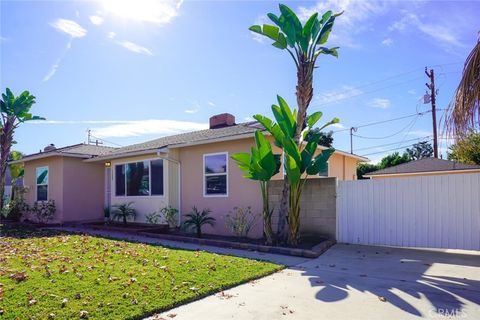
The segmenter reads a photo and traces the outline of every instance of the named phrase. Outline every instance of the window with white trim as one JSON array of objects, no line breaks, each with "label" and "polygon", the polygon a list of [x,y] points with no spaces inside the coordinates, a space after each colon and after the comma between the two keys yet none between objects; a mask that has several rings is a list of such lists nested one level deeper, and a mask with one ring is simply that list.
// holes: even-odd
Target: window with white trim
[{"label": "window with white trim", "polygon": [[215,196],[228,196],[228,155],[225,151],[224,153],[206,154],[204,156],[204,166],[203,171],[204,177],[203,181],[204,185],[204,196],[214,197]]},{"label": "window with white trim", "polygon": [[163,159],[156,159],[154,160],[148,160],[115,165],[115,195],[118,196],[164,196],[164,166]]},{"label": "window with white trim", "polygon": [[36,201],[47,201],[48,199],[48,188],[49,172],[48,167],[40,167],[36,168]]}]

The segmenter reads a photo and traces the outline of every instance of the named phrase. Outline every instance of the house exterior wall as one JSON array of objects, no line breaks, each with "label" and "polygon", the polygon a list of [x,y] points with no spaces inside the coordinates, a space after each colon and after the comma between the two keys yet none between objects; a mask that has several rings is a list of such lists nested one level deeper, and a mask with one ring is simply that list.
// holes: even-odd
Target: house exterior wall
[{"label": "house exterior wall", "polygon": [[[243,174],[234,161],[229,158],[232,154],[249,150],[253,142],[251,138],[224,142],[219,142],[181,148],[179,151],[180,160],[182,165],[181,180],[181,198],[182,220],[185,221],[184,215],[190,211],[194,205],[200,210],[207,208],[212,209],[212,216],[216,219],[216,223],[214,227],[207,226],[201,230],[205,233],[212,233],[224,235],[231,235],[231,231],[227,229],[225,217],[236,206],[251,206],[252,212],[258,214],[257,222],[250,232],[248,237],[258,238],[262,236],[262,227],[260,214],[262,209],[262,202],[260,190],[258,182],[243,178]],[[228,196],[214,197],[205,197],[203,193],[203,154],[218,153],[220,152],[228,152],[228,166]]]},{"label": "house exterior wall", "polygon": [[65,213],[63,216],[63,222],[83,221],[94,220],[103,220],[103,208],[105,191],[104,180],[104,165],[101,163],[87,163],[79,158],[73,158],[63,157],[63,209]]},{"label": "house exterior wall", "polygon": [[[153,160],[163,158],[154,153],[151,154],[142,156],[115,159],[111,161],[112,174],[111,177],[112,181],[111,200],[111,204],[112,206],[123,203],[132,202],[137,214],[136,217],[135,222],[142,223],[146,223],[146,215],[155,211],[158,211],[162,208],[168,205],[169,193],[172,189],[168,184],[169,178],[168,161],[164,160],[164,196],[157,195],[153,196],[116,196],[115,184],[115,165],[146,160]],[[176,208],[178,204],[171,204]],[[112,208],[112,212],[116,209]]]},{"label": "house exterior wall", "polygon": [[[49,171],[48,178],[48,198],[55,201],[56,208],[55,217],[49,222],[54,223],[62,223],[64,216],[64,202],[63,193],[64,189],[63,168],[63,157],[50,157],[48,158],[35,160],[26,162],[24,168],[25,172],[24,177],[24,185],[29,189],[25,196],[26,203],[31,206],[36,202],[36,168],[41,167],[48,167]],[[35,220],[35,217],[27,216],[28,219]]]},{"label": "house exterior wall", "polygon": [[[77,221],[96,220],[103,218],[104,183],[103,177],[103,164],[90,163],[86,163],[80,158],[70,158],[57,156],[25,162],[25,175],[24,177],[25,185],[28,189],[25,199],[27,203],[31,206],[36,202],[36,168],[41,167],[49,167],[48,199],[55,200],[56,210],[54,218],[50,223],[61,223]],[[27,217],[32,220],[35,217]]]}]

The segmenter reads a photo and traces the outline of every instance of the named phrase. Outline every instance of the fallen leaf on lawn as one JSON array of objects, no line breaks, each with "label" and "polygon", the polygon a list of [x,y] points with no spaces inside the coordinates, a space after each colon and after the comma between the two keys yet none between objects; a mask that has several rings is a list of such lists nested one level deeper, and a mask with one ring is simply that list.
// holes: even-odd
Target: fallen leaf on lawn
[{"label": "fallen leaf on lawn", "polygon": [[171,318],[174,318],[178,315],[174,313],[169,313],[171,314],[166,315]]},{"label": "fallen leaf on lawn", "polygon": [[52,320],[55,319],[55,314],[54,313],[50,313],[48,316],[48,320]]},{"label": "fallen leaf on lawn", "polygon": [[378,297],[380,301],[385,302],[388,300],[384,297],[382,296],[380,296]]},{"label": "fallen leaf on lawn", "polygon": [[15,273],[10,275],[10,278],[16,280],[18,282],[26,281],[28,278],[28,274],[27,276],[26,272],[17,272]]},{"label": "fallen leaf on lawn", "polygon": [[64,308],[68,302],[68,299],[66,298],[64,298],[61,303],[61,307]]},{"label": "fallen leaf on lawn", "polygon": [[28,301],[28,305],[31,306],[37,303],[37,300],[33,299],[32,299]]},{"label": "fallen leaf on lawn", "polygon": [[198,291],[199,289],[195,287],[190,287],[189,289],[192,291]]},{"label": "fallen leaf on lawn", "polygon": [[89,314],[87,311],[83,310],[81,311],[80,312],[80,318],[83,319],[87,319]]}]

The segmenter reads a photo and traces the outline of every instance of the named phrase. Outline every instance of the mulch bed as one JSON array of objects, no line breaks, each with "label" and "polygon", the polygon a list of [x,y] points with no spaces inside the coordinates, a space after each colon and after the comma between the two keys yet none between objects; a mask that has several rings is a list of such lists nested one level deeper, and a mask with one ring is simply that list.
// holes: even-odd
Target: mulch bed
[{"label": "mulch bed", "polygon": [[197,238],[194,234],[181,231],[180,230],[170,231],[167,225],[154,226],[146,224],[137,224],[131,223],[126,226],[118,223],[108,224],[98,223],[83,224],[91,229],[110,231],[118,231],[127,233],[147,236],[160,239],[206,245],[228,248],[239,249],[294,256],[312,258],[316,258],[335,244],[335,241],[323,238],[318,238],[305,237],[299,246],[295,247],[265,245],[262,239],[241,238],[230,236],[224,236],[208,234],[204,234],[202,238]]}]

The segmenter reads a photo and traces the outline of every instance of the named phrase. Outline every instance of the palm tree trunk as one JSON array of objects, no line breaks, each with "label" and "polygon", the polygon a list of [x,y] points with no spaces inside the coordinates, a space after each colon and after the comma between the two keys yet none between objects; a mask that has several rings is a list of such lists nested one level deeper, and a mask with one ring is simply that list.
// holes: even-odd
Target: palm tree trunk
[{"label": "palm tree trunk", "polygon": [[272,212],[269,208],[269,204],[268,185],[266,181],[261,181],[260,183],[263,201],[263,231],[265,239],[267,244],[270,245],[273,243],[273,235],[272,224],[271,220]]},{"label": "palm tree trunk", "polygon": [[10,153],[11,146],[12,140],[12,125],[8,118],[3,127],[0,138],[0,208],[4,208],[4,198],[6,178],[6,173],[8,166],[8,160]]}]

